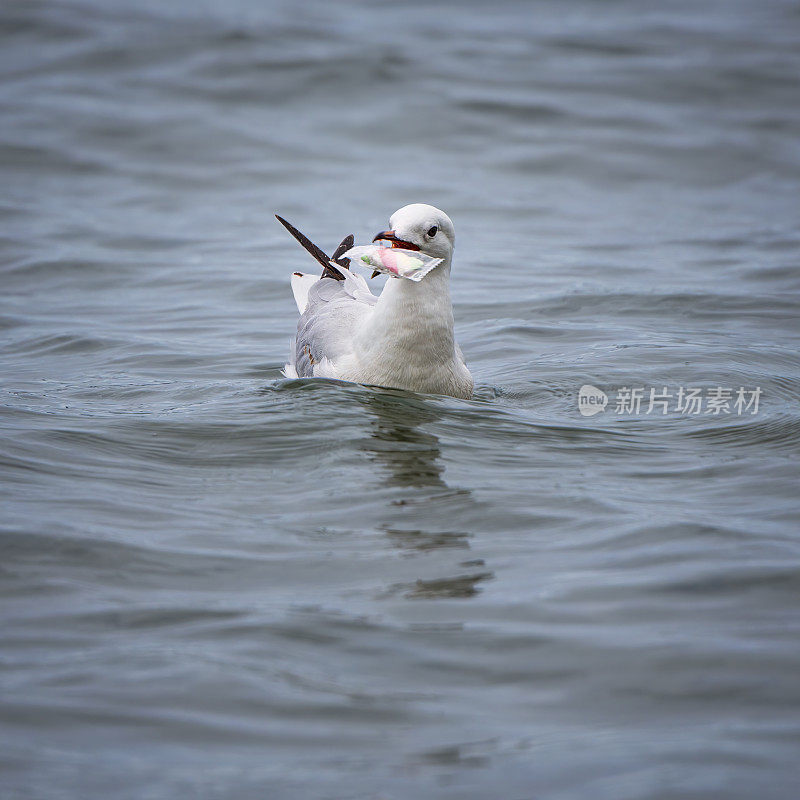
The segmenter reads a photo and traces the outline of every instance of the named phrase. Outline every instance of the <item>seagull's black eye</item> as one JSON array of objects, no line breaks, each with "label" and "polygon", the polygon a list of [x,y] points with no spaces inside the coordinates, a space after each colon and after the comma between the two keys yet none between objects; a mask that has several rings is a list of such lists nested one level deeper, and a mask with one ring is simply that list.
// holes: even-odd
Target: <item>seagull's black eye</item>
[{"label": "seagull's black eye", "polygon": [[427,234],[429,237],[433,237],[437,234],[438,230],[438,227],[434,225],[428,230]]}]

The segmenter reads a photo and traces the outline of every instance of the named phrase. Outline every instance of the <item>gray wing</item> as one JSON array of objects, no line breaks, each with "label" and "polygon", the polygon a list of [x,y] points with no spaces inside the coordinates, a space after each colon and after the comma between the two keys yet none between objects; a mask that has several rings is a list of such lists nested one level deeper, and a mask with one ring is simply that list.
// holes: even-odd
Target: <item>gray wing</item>
[{"label": "gray wing", "polygon": [[333,361],[351,352],[353,348],[352,337],[355,329],[365,317],[371,314],[376,298],[367,290],[367,298],[358,291],[354,291],[349,281],[340,281],[323,277],[313,285],[308,294],[308,303],[298,322],[294,356],[294,366],[299,377],[314,377],[314,366],[326,359]]}]

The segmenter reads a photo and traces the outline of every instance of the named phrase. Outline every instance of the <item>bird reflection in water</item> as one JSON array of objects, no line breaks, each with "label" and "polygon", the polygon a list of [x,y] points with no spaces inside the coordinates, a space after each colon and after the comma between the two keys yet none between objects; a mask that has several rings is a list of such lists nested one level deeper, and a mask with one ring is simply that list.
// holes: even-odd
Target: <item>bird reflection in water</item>
[{"label": "bird reflection in water", "polygon": [[[456,519],[474,502],[469,489],[450,487],[443,478],[444,467],[440,461],[441,451],[438,436],[422,427],[441,419],[443,413],[433,402],[417,395],[399,391],[377,389],[364,394],[360,399],[365,409],[371,416],[371,437],[361,445],[374,462],[382,467],[381,484],[409,490],[390,502],[390,520],[380,527],[398,548],[412,554],[469,550],[469,534],[463,531],[420,526],[427,516],[433,520]],[[480,592],[478,584],[493,577],[481,559],[460,560],[452,565],[454,575],[418,580],[414,583],[394,586],[390,593],[401,592],[407,598],[468,598]],[[413,517],[413,525],[408,525],[409,517]]]},{"label": "bird reflection in water", "polygon": [[[381,481],[385,485],[420,488],[439,488],[452,492],[441,477],[444,467],[438,462],[441,454],[438,436],[421,429],[420,425],[437,421],[443,414],[430,403],[413,394],[397,391],[375,389],[361,398],[364,406],[373,416],[371,438],[363,448],[374,456],[374,460],[388,469],[388,480]],[[459,490],[467,495],[467,490]]]}]

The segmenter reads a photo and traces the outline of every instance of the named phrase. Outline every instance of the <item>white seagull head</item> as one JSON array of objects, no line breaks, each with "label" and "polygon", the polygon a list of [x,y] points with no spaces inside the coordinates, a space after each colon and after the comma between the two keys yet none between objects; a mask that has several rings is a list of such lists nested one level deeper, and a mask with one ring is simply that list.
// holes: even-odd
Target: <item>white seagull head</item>
[{"label": "white seagull head", "polygon": [[455,239],[453,223],[443,211],[431,205],[416,203],[399,208],[390,218],[390,230],[382,231],[375,236],[373,241],[387,240],[392,242],[392,246],[402,248],[421,251],[431,256],[443,259],[449,266],[452,256]]}]

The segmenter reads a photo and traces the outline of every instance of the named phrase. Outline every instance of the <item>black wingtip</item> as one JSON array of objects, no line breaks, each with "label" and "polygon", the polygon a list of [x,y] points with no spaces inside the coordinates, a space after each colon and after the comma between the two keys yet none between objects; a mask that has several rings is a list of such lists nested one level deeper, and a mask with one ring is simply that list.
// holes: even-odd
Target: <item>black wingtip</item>
[{"label": "black wingtip", "polygon": [[345,252],[353,247],[354,241],[354,235],[350,234],[344,238],[334,252],[332,258],[333,262],[339,262],[340,258]]},{"label": "black wingtip", "polygon": [[331,260],[323,250],[316,245],[289,222],[279,215],[275,214],[276,218],[314,259],[323,267],[322,277],[329,277],[339,280],[344,280],[344,275],[333,266],[330,262]]},{"label": "black wingtip", "polygon": [[334,252],[331,260],[336,264],[349,269],[351,261],[349,258],[343,257],[343,254],[353,247],[355,239],[353,233],[344,238]]}]

